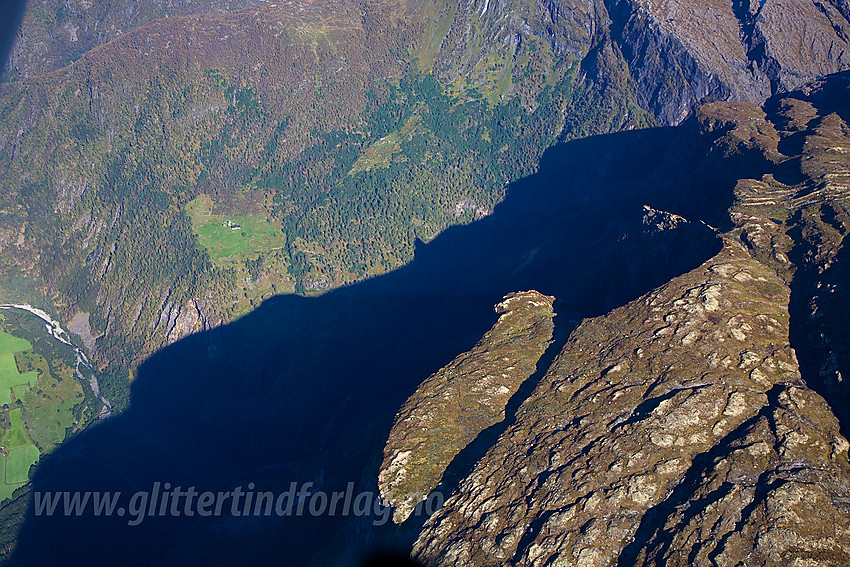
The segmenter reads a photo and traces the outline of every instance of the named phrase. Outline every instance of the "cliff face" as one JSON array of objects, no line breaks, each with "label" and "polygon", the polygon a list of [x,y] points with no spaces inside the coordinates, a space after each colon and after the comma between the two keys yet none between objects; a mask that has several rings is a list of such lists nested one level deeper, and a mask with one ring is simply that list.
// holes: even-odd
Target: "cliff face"
[{"label": "cliff face", "polygon": [[449,14],[454,18],[444,39],[431,39],[431,43],[441,42],[434,56],[435,68],[447,81],[487,81],[486,73],[503,73],[521,54],[522,44],[537,39],[542,40],[553,59],[565,62],[582,60],[585,67],[594,65],[594,53],[611,41],[615,50],[610,56],[627,64],[627,82],[639,105],[663,124],[679,124],[697,104],[718,100],[738,100],[760,104],[773,94],[787,92],[824,75],[846,69],[850,62],[850,13],[846,3],[808,1],[778,2],[774,0],[693,3],[685,0],[601,0],[597,2],[574,0],[539,0],[508,3],[487,0],[462,4]]},{"label": "cliff face", "polygon": [[612,19],[612,35],[619,45],[637,84],[637,97],[643,107],[653,112],[662,123],[679,124],[694,105],[715,100],[738,100],[762,104],[770,95],[791,90],[826,74],[846,69],[850,62],[848,10],[846,4],[817,2],[736,1],[732,2],[702,2],[698,7],[681,0],[648,1],[640,0],[614,0],[606,2]]},{"label": "cliff face", "polygon": [[[537,386],[519,408],[513,422],[457,486],[444,507],[426,522],[414,547],[414,556],[427,565],[647,565],[735,565],[742,561],[762,565],[847,565],[850,559],[850,469],[847,434],[844,356],[849,338],[837,326],[849,313],[839,290],[845,286],[842,243],[850,222],[847,212],[850,80],[842,74],[769,102],[764,109],[744,103],[716,103],[703,106],[686,126],[714,139],[712,152],[729,162],[763,160],[767,173],[759,178],[738,180],[721,251],[700,267],[603,316],[581,322]],[[672,220],[650,209],[645,218],[661,228]]]}]

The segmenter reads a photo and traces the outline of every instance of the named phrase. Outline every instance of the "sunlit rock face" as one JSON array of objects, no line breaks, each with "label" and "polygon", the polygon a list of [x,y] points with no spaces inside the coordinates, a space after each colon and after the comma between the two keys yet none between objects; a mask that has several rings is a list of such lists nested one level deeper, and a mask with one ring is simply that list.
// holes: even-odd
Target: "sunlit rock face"
[{"label": "sunlit rock face", "polygon": [[850,465],[847,458],[845,360],[848,338],[836,322],[847,315],[846,302],[837,298],[846,283],[842,243],[850,225],[848,210],[848,77],[836,76],[759,107],[745,104],[715,103],[699,108],[695,117],[703,135],[716,135],[714,149],[735,160],[758,154],[770,165],[761,179],[739,179],[721,251],[704,264],[606,315],[586,320],[575,329],[539,384],[517,411],[516,418],[436,514],[425,522],[413,554],[426,565],[734,565],[744,561],[759,565],[846,565],[850,560]]},{"label": "sunlit rock face", "polygon": [[509,294],[496,308],[499,318],[495,325],[471,350],[460,355],[425,381],[407,401],[398,414],[387,443],[379,477],[379,484],[383,498],[394,506],[394,520],[398,523],[404,521],[438,484],[443,473],[453,458],[485,429],[504,419],[507,402],[522,383],[534,373],[537,363],[551,340],[553,332],[553,298],[534,291]]}]

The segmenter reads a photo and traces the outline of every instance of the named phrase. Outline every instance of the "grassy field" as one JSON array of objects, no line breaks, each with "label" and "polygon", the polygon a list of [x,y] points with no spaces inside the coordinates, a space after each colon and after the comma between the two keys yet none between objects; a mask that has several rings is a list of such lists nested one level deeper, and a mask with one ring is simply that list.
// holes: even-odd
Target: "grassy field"
[{"label": "grassy field", "polygon": [[[286,237],[277,222],[261,214],[228,215],[212,213],[215,204],[208,195],[200,195],[187,204],[186,211],[191,220],[199,248],[205,249],[216,266],[235,270],[237,283],[237,300],[230,312],[236,316],[246,313],[255,308],[262,300],[279,293],[292,293],[294,282],[290,279],[286,250]],[[231,228],[233,224],[238,225],[238,229]],[[255,265],[253,270],[248,266]]]},{"label": "grassy field", "polygon": [[37,376],[37,372],[27,372],[23,374],[19,372],[14,353],[31,349],[32,345],[27,340],[16,337],[4,332],[0,332],[0,404],[11,404],[11,395],[14,387],[19,386],[16,390],[21,391],[20,386],[32,384]]},{"label": "grassy field", "polygon": [[24,447],[32,443],[27,436],[21,413],[22,413],[21,407],[6,411],[9,421],[9,425],[2,438],[2,446],[7,452]]},{"label": "grassy field", "polygon": [[394,156],[402,151],[399,141],[400,136],[398,132],[394,132],[377,141],[371,146],[367,148],[354,164],[349,174],[352,174],[369,170],[376,167],[388,167]]},{"label": "grassy field", "polygon": [[29,480],[29,471],[31,466],[39,461],[39,451],[34,445],[30,444],[23,447],[10,451],[6,458],[5,484],[13,489]]},{"label": "grassy field", "polygon": [[76,358],[73,351],[47,334],[42,323],[28,313],[8,312],[0,320],[0,404],[8,403],[12,408],[0,411],[0,444],[5,454],[0,455],[0,464],[4,471],[0,478],[0,505],[10,498],[15,490],[27,483],[31,466],[38,462],[42,453],[47,453],[64,441],[68,431],[80,427],[79,418],[85,408],[86,396],[84,386],[75,374]]},{"label": "grassy field", "polygon": [[15,395],[24,402],[24,417],[30,436],[37,446],[43,450],[49,450],[64,441],[67,429],[75,424],[74,408],[85,400],[83,388],[75,376],[72,368],[60,365],[56,368],[50,368],[46,359],[38,353],[29,353],[27,368],[35,368],[40,374],[33,388],[26,392],[21,396]]},{"label": "grassy field", "polygon": [[[207,195],[200,195],[187,204],[187,211],[200,244],[207,249],[213,262],[220,267],[230,267],[243,263],[245,259],[256,258],[259,253],[282,249],[285,244],[285,237],[277,223],[271,221],[261,214],[236,215],[222,215],[212,214],[213,202]],[[230,226],[237,225],[241,228],[235,229]]]},{"label": "grassy field", "polygon": [[5,460],[5,485],[17,485],[27,482],[30,467],[39,460],[40,452],[28,437],[21,414],[21,408],[16,408],[7,412],[9,421],[9,425],[2,439],[2,445],[7,453]]},{"label": "grassy field", "polygon": [[[24,383],[12,387],[11,389],[12,393],[16,399],[21,400],[32,387],[30,383]],[[31,372],[26,372],[23,374],[28,374]],[[18,358],[16,355],[16,361]]]},{"label": "grassy field", "polygon": [[433,70],[434,60],[444,39],[450,30],[458,9],[458,4],[454,2],[446,2],[442,0],[433,0],[425,6],[426,17],[425,21],[429,22],[428,29],[418,47],[414,52],[414,56],[418,57],[421,68],[429,73]]},{"label": "grassy field", "polygon": [[32,346],[29,341],[12,335],[7,333],[0,333],[0,354],[11,353],[32,349]]},{"label": "grassy field", "polygon": [[[16,408],[9,411],[2,411],[8,415],[9,423],[0,442],[7,455],[0,456],[0,460],[5,470],[4,482],[0,483],[0,502],[9,498],[17,487],[28,481],[28,474],[31,465],[38,461],[40,455],[38,449],[28,437],[21,415],[21,408]],[[29,341],[0,331],[0,404],[12,404],[12,393],[18,396],[29,390],[39,374],[35,370],[20,374],[14,353],[30,350],[32,346]]]}]

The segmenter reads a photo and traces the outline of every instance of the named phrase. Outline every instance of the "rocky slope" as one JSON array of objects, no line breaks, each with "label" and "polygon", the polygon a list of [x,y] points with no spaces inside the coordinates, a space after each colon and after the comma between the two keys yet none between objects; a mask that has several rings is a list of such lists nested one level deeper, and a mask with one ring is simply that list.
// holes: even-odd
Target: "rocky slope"
[{"label": "rocky slope", "polygon": [[423,383],[398,413],[387,444],[379,478],[381,496],[394,507],[394,521],[402,523],[437,485],[446,468],[457,454],[487,428],[503,420],[508,400],[535,371],[537,363],[550,343],[554,329],[552,303],[554,298],[532,291],[509,295],[495,307],[500,319],[471,351],[462,354]]},{"label": "rocky slope", "polygon": [[29,3],[14,45],[5,66],[5,71],[17,79],[25,79],[59,69],[76,61],[91,49],[109,42],[134,29],[154,20],[181,15],[236,11],[258,2],[249,0],[192,0],[176,2],[157,1],[149,2],[127,2],[121,1],[99,2],[91,0],[68,0],[64,1],[34,0]]},{"label": "rocky slope", "polygon": [[[686,0],[609,0],[594,2],[586,0],[541,0],[510,3],[483,1],[469,2],[450,14],[455,18],[434,57],[434,68],[447,82],[466,81],[481,83],[498,78],[522,53],[523,44],[540,40],[555,59],[574,57],[583,60],[583,68],[594,81],[601,54],[609,76],[621,62],[628,66],[626,85],[618,85],[618,89],[634,96],[638,104],[663,124],[679,124],[697,104],[714,100],[738,100],[762,104],[770,95],[788,91],[824,75],[846,69],[850,62],[850,9],[845,2],[794,1],[781,3],[775,0],[692,3]],[[545,67],[537,71],[545,76]]]},{"label": "rocky slope", "polygon": [[[714,103],[699,108],[690,124],[704,136],[715,137],[712,151],[733,163],[763,160],[767,171],[761,178],[738,180],[721,251],[701,266],[606,315],[582,321],[501,436],[455,489],[445,506],[426,522],[414,547],[414,556],[425,565],[739,565],[846,565],[850,560],[850,469],[848,454],[844,357],[849,339],[838,323],[848,316],[846,300],[841,299],[843,242],[850,220],[847,213],[850,80],[842,74],[771,101],[763,109],[749,104]],[[645,218],[659,227],[675,220],[649,209]]]},{"label": "rocky slope", "polygon": [[612,35],[618,43],[638,86],[637,97],[643,107],[651,110],[663,123],[676,124],[684,119],[694,104],[716,100],[738,100],[761,103],[770,95],[791,90],[826,74],[846,69],[850,59],[848,40],[850,11],[844,2],[779,2],[772,0],[759,1],[703,2],[697,10],[687,2],[679,0],[651,1],[619,0],[607,3],[613,23]]},{"label": "rocky slope", "polygon": [[[9,301],[51,303],[64,321],[88,312],[95,359],[107,375],[111,397],[126,398],[127,376],[142,358],[183,335],[226,322],[280,292],[320,292],[382,273],[410,261],[417,239],[428,241],[446,227],[486,216],[503,197],[506,184],[532,172],[545,148],[558,140],[681,121],[697,103],[710,98],[762,102],[767,96],[846,65],[847,5],[796,0],[748,5],[710,4],[699,10],[676,2],[541,0],[447,2],[440,0],[254,3],[248,0],[137,3],[40,0],[30,3],[0,94],[0,168],[5,182],[0,211],[0,289]],[[187,205],[202,194],[214,198],[213,215],[253,215],[273,227],[278,241],[221,259],[209,251]]]}]

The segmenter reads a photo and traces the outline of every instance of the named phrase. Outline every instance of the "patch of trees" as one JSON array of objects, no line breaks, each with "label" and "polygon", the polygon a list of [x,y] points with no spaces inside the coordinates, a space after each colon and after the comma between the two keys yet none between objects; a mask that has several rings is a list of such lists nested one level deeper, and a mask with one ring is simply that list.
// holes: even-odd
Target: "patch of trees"
[{"label": "patch of trees", "polygon": [[[368,93],[367,132],[313,133],[320,141],[283,166],[262,172],[256,183],[274,189],[275,213],[287,235],[290,273],[298,282],[311,273],[328,271],[329,266],[357,278],[372,270],[380,272],[411,260],[416,239],[429,240],[448,225],[470,221],[489,210],[503,197],[506,184],[533,171],[542,153],[556,138],[563,123],[563,109],[570,94],[569,79],[545,88],[538,97],[537,109],[528,113],[516,98],[491,108],[480,96],[467,96],[463,101],[447,96],[432,76],[410,72],[395,85]],[[353,172],[351,167],[365,149],[391,134],[398,138],[401,151],[388,160],[365,171]],[[327,252],[320,258],[302,251],[313,244]],[[299,238],[303,246],[291,244]]]}]

